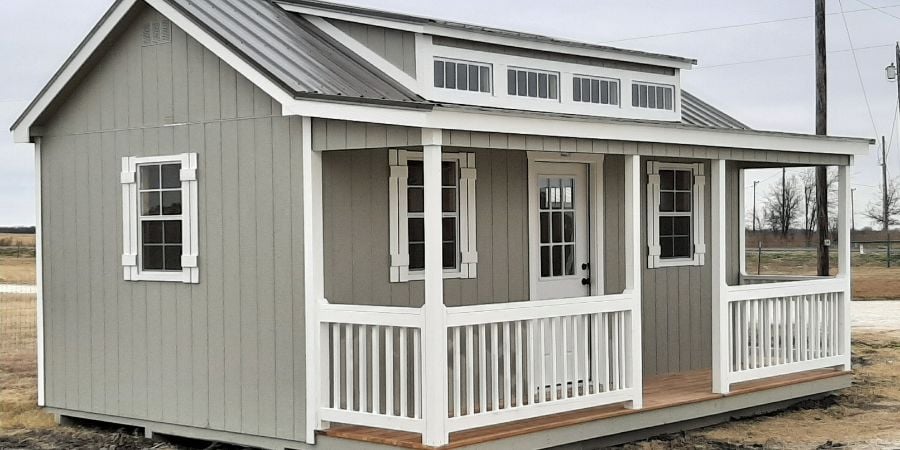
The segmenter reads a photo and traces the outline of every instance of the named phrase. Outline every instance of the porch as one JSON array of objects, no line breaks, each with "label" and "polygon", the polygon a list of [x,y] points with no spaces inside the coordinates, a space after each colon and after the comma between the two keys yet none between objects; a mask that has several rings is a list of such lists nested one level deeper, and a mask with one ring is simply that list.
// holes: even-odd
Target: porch
[{"label": "porch", "polygon": [[[642,279],[653,256],[648,250],[646,211],[653,200],[646,187],[647,160],[677,161],[677,156],[622,150],[619,158],[617,215],[606,215],[601,202],[588,202],[590,264],[583,264],[589,288],[579,295],[540,296],[535,284],[538,255],[533,249],[519,253],[525,261],[506,260],[499,265],[530,264],[526,299],[481,300],[461,305],[449,302],[448,291],[462,297],[459,280],[445,279],[442,228],[442,153],[465,151],[465,147],[442,145],[446,132],[425,129],[413,149],[421,152],[423,177],[424,271],[407,285],[361,292],[374,305],[340,301],[326,294],[326,281],[320,278],[307,300],[308,393],[313,429],[323,436],[367,440],[380,436],[398,445],[439,446],[487,441],[515,430],[553,428],[733,397],[841,376],[849,371],[849,241],[840,239],[838,277],[796,279],[748,277],[735,255],[743,255],[743,208],[742,169],[720,154],[683,159],[698,166],[700,198],[693,203],[703,221],[695,229],[703,273],[696,275],[698,292],[685,292],[686,299],[708,293],[710,309],[703,341],[693,350],[705,353],[703,368],[644,378],[646,357],[643,341],[651,328],[642,317],[642,302],[658,294],[646,290]],[[591,198],[608,198],[610,184],[598,184],[592,157],[543,150],[533,158],[541,162],[576,162],[589,166],[586,177],[591,181]],[[849,229],[849,173],[847,164],[839,165],[839,235],[844,236]],[[311,204],[321,206],[321,151],[313,152]],[[382,296],[411,295],[413,283],[422,288],[422,306],[394,306]],[[518,219],[534,229],[538,200],[529,194]],[[475,279],[479,253],[461,256],[460,260],[470,265],[468,276]],[[655,270],[695,277],[688,267],[665,267],[665,260]],[[601,281],[611,277],[604,268],[618,270],[615,290]],[[353,228],[351,239],[364,239],[370,227]],[[611,218],[616,220],[615,233],[596,227]],[[322,224],[315,224],[313,242],[323,242]],[[470,172],[468,190],[483,179]],[[533,187],[537,178],[528,168],[527,185]],[[615,259],[604,253],[603,246],[615,247]],[[391,248],[405,248],[410,242],[390,242]],[[365,171],[375,166],[369,162],[358,166]],[[405,195],[392,187],[391,196]],[[390,259],[405,261],[392,251]],[[476,277],[485,276],[480,265]]]}]

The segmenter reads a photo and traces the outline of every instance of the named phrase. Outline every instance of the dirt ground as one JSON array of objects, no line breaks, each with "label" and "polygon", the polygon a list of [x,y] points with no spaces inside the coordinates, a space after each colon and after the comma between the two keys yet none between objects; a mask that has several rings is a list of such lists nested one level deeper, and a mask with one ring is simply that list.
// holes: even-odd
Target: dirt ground
[{"label": "dirt ground", "polygon": [[6,256],[0,255],[0,283],[23,284],[35,284],[35,259],[33,256],[29,257],[24,257]]}]

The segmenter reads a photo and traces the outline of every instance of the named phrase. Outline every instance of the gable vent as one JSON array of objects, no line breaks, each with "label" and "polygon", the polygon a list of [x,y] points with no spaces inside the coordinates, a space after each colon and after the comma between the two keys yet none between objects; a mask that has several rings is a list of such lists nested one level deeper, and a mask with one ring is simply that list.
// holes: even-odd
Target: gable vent
[{"label": "gable vent", "polygon": [[143,46],[150,46],[162,44],[166,44],[171,42],[171,22],[167,19],[163,18],[161,19],[145,23],[143,30]]}]

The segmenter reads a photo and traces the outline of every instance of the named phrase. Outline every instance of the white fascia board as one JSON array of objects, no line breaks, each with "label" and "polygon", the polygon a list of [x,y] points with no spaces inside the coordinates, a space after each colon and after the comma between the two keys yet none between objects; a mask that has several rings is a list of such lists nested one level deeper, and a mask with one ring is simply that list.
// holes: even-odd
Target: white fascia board
[{"label": "white fascia board", "polygon": [[323,18],[318,16],[308,15],[303,15],[309,22],[367,61],[412,92],[419,93],[419,82],[405,72],[376,53]]},{"label": "white fascia board", "polygon": [[89,36],[79,47],[67,62],[60,69],[28,108],[20,120],[12,130],[15,143],[31,143],[31,127],[36,119],[43,113],[50,104],[78,72],[135,4],[138,0],[122,0],[106,13]]},{"label": "white fascia board", "polygon": [[864,155],[869,153],[869,141],[862,139],[825,138],[801,135],[772,134],[741,130],[709,129],[640,123],[597,122],[557,118],[514,116],[485,112],[455,111],[444,109],[436,109],[428,114],[428,127],[459,130],[596,139],[675,144],[729,148],[849,155]]},{"label": "white fascia board", "polygon": [[539,42],[528,39],[519,39],[512,37],[495,35],[484,32],[462,30],[445,26],[428,24],[424,25],[412,24],[407,22],[334,11],[315,7],[298,5],[276,1],[276,3],[286,11],[352,22],[378,26],[393,29],[433,35],[522,48],[598,58],[609,59],[683,69],[689,69],[693,66],[692,62],[675,60],[663,57],[656,58],[651,55],[641,55],[587,47],[580,47],[549,42]]}]

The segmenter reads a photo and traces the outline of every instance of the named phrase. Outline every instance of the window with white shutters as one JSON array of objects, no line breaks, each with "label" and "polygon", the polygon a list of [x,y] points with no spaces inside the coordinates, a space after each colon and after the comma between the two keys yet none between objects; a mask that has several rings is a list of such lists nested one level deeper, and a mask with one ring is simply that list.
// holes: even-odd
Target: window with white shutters
[{"label": "window with white shutters", "polygon": [[648,175],[647,194],[648,212],[647,217],[648,267],[653,268],[686,265],[703,265],[705,253],[704,236],[704,197],[705,181],[702,164],[671,163],[650,161],[648,165]]}]

